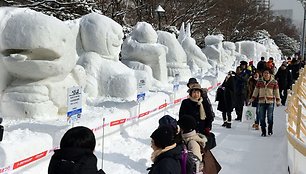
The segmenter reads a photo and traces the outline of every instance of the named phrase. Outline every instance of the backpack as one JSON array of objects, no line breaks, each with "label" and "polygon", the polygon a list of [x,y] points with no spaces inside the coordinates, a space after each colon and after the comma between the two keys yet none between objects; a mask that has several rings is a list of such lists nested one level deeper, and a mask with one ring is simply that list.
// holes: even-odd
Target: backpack
[{"label": "backpack", "polygon": [[[186,144],[183,144],[183,149],[181,153],[181,168],[182,174],[204,174],[202,173],[203,169],[203,164],[197,156],[193,154],[193,152],[188,150]],[[188,145],[188,142],[187,143]]]}]

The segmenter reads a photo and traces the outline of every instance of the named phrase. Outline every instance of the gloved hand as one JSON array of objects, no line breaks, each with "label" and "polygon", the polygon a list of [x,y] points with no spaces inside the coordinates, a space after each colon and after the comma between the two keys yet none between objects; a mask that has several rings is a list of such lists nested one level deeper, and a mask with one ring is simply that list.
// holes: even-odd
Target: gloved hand
[{"label": "gloved hand", "polygon": [[252,100],[249,100],[247,104],[247,106],[250,106],[252,104]]},{"label": "gloved hand", "polygon": [[206,136],[210,134],[210,128],[205,128],[204,131],[204,135],[206,135]]}]

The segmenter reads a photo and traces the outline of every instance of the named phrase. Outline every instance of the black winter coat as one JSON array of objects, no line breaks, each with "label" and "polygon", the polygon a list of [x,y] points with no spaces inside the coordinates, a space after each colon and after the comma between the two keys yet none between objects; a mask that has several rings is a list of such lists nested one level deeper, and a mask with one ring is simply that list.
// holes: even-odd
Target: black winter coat
[{"label": "black winter coat", "polygon": [[154,164],[149,168],[148,167],[149,173],[150,174],[181,174],[181,167],[180,163],[182,147],[180,146],[176,146],[176,147],[165,152],[156,157]]},{"label": "black winter coat", "polygon": [[179,118],[183,116],[184,115],[189,115],[194,117],[197,123],[197,126],[196,131],[199,133],[205,134],[204,130],[207,128],[211,129],[212,127],[212,123],[214,118],[214,114],[211,111],[211,107],[210,103],[206,102],[205,102],[204,98],[202,103],[205,111],[206,117],[206,119],[204,120],[200,120],[200,112],[199,105],[195,102],[187,98],[182,101],[179,112]]},{"label": "black winter coat", "polygon": [[235,98],[234,93],[235,95],[235,80],[233,76],[232,76],[226,81],[225,79],[224,81],[220,87],[218,88],[217,92],[218,94],[216,95],[220,97],[217,98],[217,101],[219,101],[217,108],[219,111],[224,112],[232,112],[234,107]]},{"label": "black winter coat", "polygon": [[284,90],[290,89],[290,88],[292,84],[292,77],[291,73],[287,68],[285,69],[281,69],[281,67],[280,67],[277,72],[275,76],[275,78],[278,82],[279,89],[281,90],[285,89]]},{"label": "black winter coat", "polygon": [[50,161],[48,169],[48,174],[106,174],[101,170],[97,171],[97,159],[96,157],[90,149],[70,148],[72,149],[63,149],[55,150],[55,152]]}]

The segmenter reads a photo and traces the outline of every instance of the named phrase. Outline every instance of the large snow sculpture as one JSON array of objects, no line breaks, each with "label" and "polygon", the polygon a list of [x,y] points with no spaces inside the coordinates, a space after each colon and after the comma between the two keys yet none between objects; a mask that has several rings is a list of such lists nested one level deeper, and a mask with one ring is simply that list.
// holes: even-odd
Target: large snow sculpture
[{"label": "large snow sculpture", "polygon": [[[234,62],[235,60],[235,56],[233,56],[232,57],[231,52],[227,52],[223,47],[222,40],[223,42],[223,35],[221,34],[217,35],[209,35],[205,37],[205,48],[202,49],[202,51],[208,56],[211,61],[216,62],[216,63],[219,67],[227,69],[231,67],[233,65],[228,62]],[[213,64],[215,64],[214,62]]]},{"label": "large snow sculpture", "polygon": [[158,31],[158,43],[165,45],[168,49],[168,53],[166,55],[168,73],[168,77],[169,76],[175,77],[176,74],[179,74],[181,79],[189,80],[187,79],[191,77],[191,72],[189,67],[187,64],[187,56],[184,50],[176,38],[175,35],[168,32],[162,31]]},{"label": "large snow sculpture", "polygon": [[260,57],[262,56],[266,57],[266,47],[264,45],[254,41],[240,41],[235,43],[236,47],[236,51],[242,54],[246,55],[247,58],[256,61],[260,61]]},{"label": "large snow sculpture", "polygon": [[178,39],[187,55],[187,63],[190,67],[192,71],[197,71],[201,70],[203,74],[204,73],[208,71],[208,69],[212,68],[212,67],[208,62],[208,60],[206,56],[196,44],[196,42],[191,36],[190,27],[190,23],[187,24],[186,30],[185,32],[184,26],[184,22],[181,27],[179,37]]},{"label": "large snow sculpture", "polygon": [[129,36],[124,40],[122,47],[121,55],[123,60],[137,61],[147,65],[151,67],[153,71],[153,77],[158,80],[162,82],[168,82],[166,59],[167,47],[161,44],[157,43],[158,36],[156,32],[151,25],[145,22],[138,22]]},{"label": "large snow sculpture", "polygon": [[235,43],[227,41],[224,41],[223,43],[223,47],[226,54],[230,56],[228,61],[229,62],[235,61],[236,62],[235,67],[239,65],[240,63],[240,61],[246,61],[248,60],[246,56],[237,52],[236,51],[236,47]]},{"label": "large snow sculpture", "polygon": [[137,98],[136,97],[137,82],[135,76],[134,71],[119,61],[119,54],[121,49],[123,34],[122,27],[114,21],[106,16],[95,13],[91,13],[82,17],[80,24],[80,36],[81,44],[85,52],[81,55],[78,63],[84,67],[87,75],[87,83],[85,89],[85,91],[90,97],[105,96],[117,97],[127,99]]},{"label": "large snow sculpture", "polygon": [[3,29],[0,35],[1,39],[0,48],[0,53],[4,56],[3,61],[4,66],[10,75],[14,77],[14,81],[4,90],[1,100],[1,109],[2,113],[5,117],[30,118],[41,118],[56,117],[57,115],[66,113],[67,103],[66,105],[67,88],[79,85],[84,85],[85,73],[83,68],[79,66],[76,67],[76,62],[75,39],[71,34],[69,28],[61,21],[55,18],[28,9],[24,9],[17,12],[8,10],[5,17],[6,21],[1,24]]}]

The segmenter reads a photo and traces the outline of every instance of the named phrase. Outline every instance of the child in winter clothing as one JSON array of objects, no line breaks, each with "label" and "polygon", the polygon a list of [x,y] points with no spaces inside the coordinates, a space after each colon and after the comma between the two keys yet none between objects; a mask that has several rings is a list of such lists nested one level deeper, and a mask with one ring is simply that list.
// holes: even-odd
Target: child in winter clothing
[{"label": "child in winter clothing", "polygon": [[198,134],[197,134],[195,130],[196,126],[196,122],[194,118],[193,117],[188,115],[185,115],[181,117],[178,122],[180,126],[183,140],[187,145],[187,149],[191,151],[202,161],[202,158],[201,149],[204,149],[205,145],[206,141],[207,143],[207,139],[204,135]]},{"label": "child in winter clothing", "polygon": [[[248,81],[248,99],[249,101],[252,97],[253,92],[255,88],[256,84],[260,77],[261,72],[257,70],[254,74],[254,75],[251,76]],[[256,107],[256,115],[255,122],[252,126],[255,130],[259,130],[259,113],[258,100],[258,96],[252,103],[252,107]]]},{"label": "child in winter clothing", "polygon": [[207,138],[203,135],[195,132],[196,127],[196,123],[195,119],[191,116],[187,115],[183,115],[179,120],[178,123],[181,129],[182,138],[186,144],[188,150],[189,150],[201,160],[202,162],[200,169],[204,174],[217,174],[221,169],[221,167],[213,155],[210,150],[206,150],[204,149],[207,141]]},{"label": "child in winter clothing", "polygon": [[55,151],[50,161],[48,169],[48,174],[105,174],[101,168],[98,172],[97,165],[97,159],[93,152],[95,148],[96,142],[95,137],[92,131],[87,128],[82,126],[78,126],[70,129],[66,132],[61,140],[60,145],[60,149],[56,150]]}]

